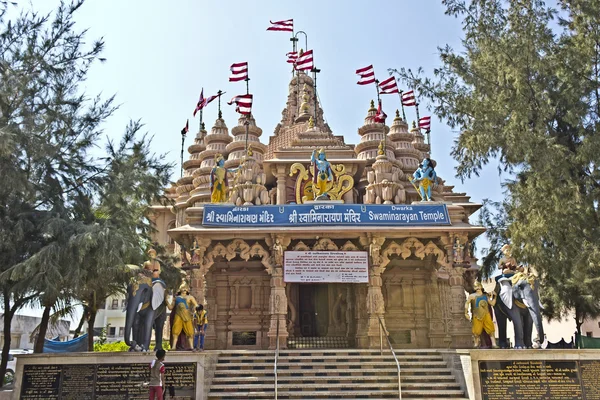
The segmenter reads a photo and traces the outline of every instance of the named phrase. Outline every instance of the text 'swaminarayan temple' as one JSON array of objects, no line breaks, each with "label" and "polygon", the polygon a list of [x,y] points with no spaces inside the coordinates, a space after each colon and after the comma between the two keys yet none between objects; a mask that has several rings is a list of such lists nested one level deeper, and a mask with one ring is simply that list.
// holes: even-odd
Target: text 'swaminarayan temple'
[{"label": "text 'swaminarayan temple'", "polygon": [[[278,336],[282,347],[320,346],[325,347],[380,347],[380,322],[389,332],[395,348],[463,348],[472,346],[471,325],[464,317],[465,285],[472,271],[471,241],[485,230],[469,223],[469,216],[479,208],[463,193],[456,193],[435,175],[435,162],[428,159],[430,148],[419,129],[406,123],[397,113],[390,126],[375,121],[378,113],[372,102],[362,126],[358,128],[360,142],[353,146],[331,131],[315,98],[313,80],[301,71],[289,84],[289,96],[280,121],[266,145],[258,141],[263,131],[252,116],[243,115],[230,131],[221,117],[208,132],[202,128],[189,148],[190,158],[183,163],[184,175],[168,193],[175,207],[155,207],[153,216],[163,238],[168,234],[181,250],[183,268],[189,271],[192,295],[207,306],[211,322],[206,337],[206,349],[274,348]],[[418,179],[425,169],[431,179]]]}]

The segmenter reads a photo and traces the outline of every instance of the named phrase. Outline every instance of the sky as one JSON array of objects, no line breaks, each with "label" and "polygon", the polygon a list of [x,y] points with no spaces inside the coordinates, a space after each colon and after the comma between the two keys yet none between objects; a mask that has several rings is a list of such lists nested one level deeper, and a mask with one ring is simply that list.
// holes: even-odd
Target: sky
[{"label": "sky", "polygon": [[[258,126],[263,129],[262,141],[266,143],[280,119],[287,98],[291,69],[284,54],[292,50],[289,32],[266,32],[270,20],[294,19],[295,29],[307,32],[309,49],[313,49],[316,66],[321,70],[317,81],[318,91],[326,119],[334,134],[344,136],[346,143],[359,143],[357,129],[363,124],[370,100],[376,98],[375,86],[357,86],[356,69],[372,64],[379,79],[388,77],[387,68],[423,68],[430,77],[435,67],[440,65],[437,48],[447,44],[459,50],[462,33],[459,19],[444,15],[445,9],[440,0],[372,0],[365,2],[342,0],[306,0],[301,2],[284,0],[238,0],[218,1],[196,0],[88,0],[76,14],[76,29],[88,29],[88,43],[101,37],[105,40],[104,62],[93,65],[84,88],[90,97],[102,93],[106,98],[114,94],[120,107],[104,126],[105,136],[118,141],[130,119],[141,119],[147,132],[153,135],[152,147],[156,153],[166,153],[167,159],[175,163],[173,180],[178,179],[181,144],[180,132],[189,117],[191,130],[186,140],[186,150],[198,128],[198,118],[193,118],[192,113],[202,88],[206,97],[223,89],[223,116],[230,130],[237,122],[237,113],[224,102],[237,94],[245,93],[245,82],[228,83],[229,67],[233,62],[249,62],[250,91],[254,96],[253,113]],[[499,201],[502,197],[501,180],[496,163],[485,168],[479,177],[462,182],[455,177],[456,161],[449,155],[457,133],[433,116],[432,123],[432,158],[437,161],[437,173],[457,192],[467,192],[473,202],[481,202],[485,197]],[[19,2],[23,8],[32,6],[40,12],[48,12],[58,5],[58,0],[31,0],[31,3]],[[383,97],[385,112],[391,117],[400,104],[396,94]],[[205,108],[204,121],[209,130],[217,117],[217,101]],[[405,109],[409,122],[415,119],[414,107]],[[430,115],[423,100],[420,115]],[[300,36],[300,47],[304,48],[304,37]]]}]

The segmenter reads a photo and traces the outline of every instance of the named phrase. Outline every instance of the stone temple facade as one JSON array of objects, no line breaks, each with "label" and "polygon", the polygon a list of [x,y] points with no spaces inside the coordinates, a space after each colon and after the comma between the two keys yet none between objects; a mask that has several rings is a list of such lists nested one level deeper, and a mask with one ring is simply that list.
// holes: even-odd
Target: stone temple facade
[{"label": "stone temple facade", "polygon": [[[324,121],[323,112],[314,95],[313,79],[301,72],[289,83],[289,96],[280,121],[264,145],[259,140],[263,132],[253,117],[242,116],[230,131],[222,117],[217,119],[210,131],[200,130],[188,149],[190,156],[183,164],[184,176],[166,193],[174,205],[154,208],[153,216],[159,228],[158,236],[171,242],[175,251],[182,253],[182,268],[188,272],[192,294],[208,308],[210,323],[206,338],[206,349],[266,349],[276,347],[277,337],[282,348],[318,338],[324,346],[380,347],[380,326],[386,327],[395,348],[463,348],[473,346],[469,323],[464,316],[465,290],[472,275],[474,261],[469,250],[474,238],[484,232],[484,228],[469,224],[469,217],[481,206],[470,202],[465,193],[454,193],[440,178],[433,189],[433,203],[446,205],[451,224],[443,226],[338,226],[329,223],[311,227],[299,226],[284,227],[266,226],[217,227],[203,225],[204,206],[210,202],[210,175],[217,154],[223,154],[226,168],[243,167],[228,179],[231,206],[291,205],[303,203],[308,188],[301,181],[302,169],[308,170],[313,149],[324,149],[331,164],[345,166],[344,177],[352,177],[353,185],[347,184],[338,192],[338,203],[408,205],[422,200],[409,179],[423,158],[428,157],[430,148],[421,132],[396,115],[389,126],[373,122],[376,111],[372,102],[363,123],[358,129],[360,144],[345,144],[344,137],[335,135]],[[368,251],[368,283],[284,283],[284,251]],[[246,156],[246,139],[252,154]]]}]

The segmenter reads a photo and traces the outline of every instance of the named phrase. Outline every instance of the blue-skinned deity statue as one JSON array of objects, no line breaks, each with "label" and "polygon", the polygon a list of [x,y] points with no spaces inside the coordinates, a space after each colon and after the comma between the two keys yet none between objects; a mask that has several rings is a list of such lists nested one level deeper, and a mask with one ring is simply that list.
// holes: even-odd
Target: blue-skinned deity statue
[{"label": "blue-skinned deity statue", "polygon": [[424,201],[432,201],[431,193],[432,191],[432,187],[436,180],[437,176],[432,162],[429,158],[425,158],[414,173],[412,182],[417,183],[421,198]]}]

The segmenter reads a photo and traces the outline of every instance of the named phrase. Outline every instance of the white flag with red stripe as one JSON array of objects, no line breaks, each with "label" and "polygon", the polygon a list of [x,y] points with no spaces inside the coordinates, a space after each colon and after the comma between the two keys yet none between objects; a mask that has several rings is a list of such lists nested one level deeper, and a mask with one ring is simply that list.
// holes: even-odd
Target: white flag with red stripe
[{"label": "white flag with red stripe", "polygon": [[297,57],[295,64],[295,69],[304,71],[313,69],[314,65],[313,60],[313,50],[308,50],[303,53]]},{"label": "white flag with red stripe", "polygon": [[429,116],[424,116],[426,117],[421,117],[419,120],[419,128],[425,129],[425,130],[429,131],[431,127],[431,117]]},{"label": "white flag with red stripe", "polygon": [[229,79],[230,82],[245,80],[248,78],[248,62],[242,62],[240,63],[236,63],[232,64],[230,68],[231,72]]},{"label": "white flag with red stripe", "polygon": [[229,105],[236,104],[236,112],[247,115],[251,115],[251,110],[253,98],[253,94],[247,94],[243,95],[239,95],[232,98],[228,103]]},{"label": "white flag with red stripe", "polygon": [[362,68],[356,70],[356,74],[357,74],[361,77],[357,83],[357,84],[362,85],[370,84],[375,82],[375,78],[373,65],[369,65],[369,66]]},{"label": "white flag with red stripe", "polygon": [[391,77],[379,83],[380,93],[381,94],[395,94],[399,93],[399,89],[398,89],[395,77]]},{"label": "white flag with red stripe", "polygon": [[291,63],[292,64],[296,63],[296,62],[298,58],[298,53],[296,52],[290,52],[286,54],[287,58],[287,63]]},{"label": "white flag with red stripe", "polygon": [[385,124],[385,119],[386,121],[387,116],[383,110],[382,109],[382,104],[381,100],[379,100],[377,113],[374,117],[374,122],[378,123],[382,123]]},{"label": "white flag with red stripe", "polygon": [[401,100],[403,105],[406,106],[415,106],[416,104],[416,99],[413,90],[412,90],[402,93],[402,97]]},{"label": "white flag with red stripe", "polygon": [[282,31],[293,32],[294,28],[293,27],[293,19],[290,19],[286,20],[278,21],[272,22],[274,21],[269,21],[271,25],[271,26],[267,28],[267,31]]}]

